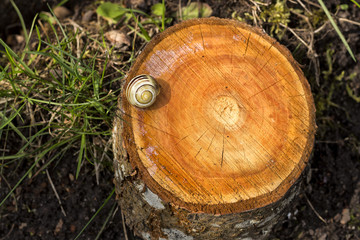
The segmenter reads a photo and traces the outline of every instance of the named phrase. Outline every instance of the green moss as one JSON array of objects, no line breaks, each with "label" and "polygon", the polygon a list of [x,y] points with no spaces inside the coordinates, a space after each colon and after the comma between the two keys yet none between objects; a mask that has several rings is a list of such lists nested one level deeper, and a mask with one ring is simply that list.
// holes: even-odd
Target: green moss
[{"label": "green moss", "polygon": [[312,10],[311,14],[307,12],[305,12],[305,14],[308,18],[313,27],[316,28],[322,25],[327,19],[327,18],[323,10],[321,9],[314,9],[316,10]]},{"label": "green moss", "polygon": [[275,4],[273,4],[268,7],[263,7],[259,18],[265,22],[272,24],[271,25],[270,33],[273,37],[273,34],[277,35],[278,38],[281,39],[285,33],[286,29],[281,27],[280,24],[287,26],[290,21],[290,10],[287,6],[286,4],[286,0],[277,0]]}]

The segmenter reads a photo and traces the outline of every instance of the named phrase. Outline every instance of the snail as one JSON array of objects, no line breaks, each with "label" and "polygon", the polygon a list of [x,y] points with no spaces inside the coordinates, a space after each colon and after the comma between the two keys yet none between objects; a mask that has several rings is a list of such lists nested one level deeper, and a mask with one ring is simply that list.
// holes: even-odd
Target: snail
[{"label": "snail", "polygon": [[130,80],[126,88],[126,97],[130,104],[137,107],[141,108],[145,108],[150,106],[155,102],[156,98],[160,91],[160,87],[159,85],[153,77],[149,75],[138,75]]}]

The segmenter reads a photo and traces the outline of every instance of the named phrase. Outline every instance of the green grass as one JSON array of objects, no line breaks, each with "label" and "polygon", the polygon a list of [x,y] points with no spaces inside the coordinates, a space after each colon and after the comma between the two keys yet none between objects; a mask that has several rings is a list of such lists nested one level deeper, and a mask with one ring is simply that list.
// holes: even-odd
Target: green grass
[{"label": "green grass", "polygon": [[360,8],[360,5],[357,1],[353,0],[349,0],[352,2],[358,7]]},{"label": "green grass", "polygon": [[[24,33],[26,43],[25,48],[17,53],[0,38],[0,43],[4,50],[0,52],[2,65],[0,69],[0,99],[7,99],[0,104],[0,149],[7,150],[8,142],[13,142],[19,148],[1,152],[0,158],[0,172],[16,170],[21,161],[26,161],[29,167],[24,174],[11,189],[6,196],[1,196],[0,207],[6,202],[16,189],[26,178],[33,177],[50,166],[54,166],[67,152],[77,153],[77,169],[69,169],[78,178],[85,161],[93,165],[103,162],[104,158],[109,162],[112,158],[112,152],[108,145],[111,135],[112,118],[115,111],[117,98],[120,89],[116,89],[116,83],[123,78],[124,74],[121,70],[117,71],[111,70],[109,66],[109,58],[113,55],[113,51],[105,44],[93,39],[85,43],[82,49],[76,48],[79,34],[63,27],[53,14],[56,26],[50,21],[42,23],[51,29],[45,35],[34,20],[28,32],[19,10],[13,4],[19,15]],[[125,62],[123,68],[127,68],[130,62]],[[105,167],[112,164],[103,164],[104,169]],[[94,50],[93,45],[99,46]]]},{"label": "green grass", "polygon": [[[161,16],[149,15],[139,10],[125,9],[126,14],[122,20],[129,30],[133,30],[134,39],[130,50],[116,51],[106,41],[101,28],[98,37],[93,37],[84,32],[74,31],[72,27],[62,25],[50,7],[50,14],[40,14],[34,18],[29,31],[16,4],[11,1],[19,17],[24,34],[25,44],[23,49],[13,50],[4,40],[0,39],[0,44],[3,49],[0,53],[0,146],[2,150],[0,157],[0,175],[7,171],[16,171],[21,162],[25,161],[28,168],[12,187],[6,196],[1,196],[0,207],[4,205],[26,178],[34,177],[51,166],[55,166],[67,153],[76,154],[76,169],[69,169],[78,179],[81,174],[81,170],[84,164],[93,165],[96,178],[100,169],[112,167],[111,136],[112,122],[116,108],[119,83],[134,60],[136,35],[147,41],[151,38],[148,29],[155,28],[162,32],[169,21],[165,17],[165,2],[161,2]],[[85,229],[113,195],[113,191],[96,213],[79,233],[77,239]],[[15,149],[8,149],[9,142],[19,146]],[[106,224],[108,217],[100,231],[97,238],[99,237]]]},{"label": "green grass", "polygon": [[[74,239],[74,240],[78,239],[85,230],[94,219],[104,207],[112,197],[115,192],[115,188],[114,187],[112,191],[109,195],[105,200],[103,203],[95,213],[86,224]],[[99,238],[104,228],[104,226],[108,221],[114,210],[115,204],[117,203],[115,203],[110,211],[110,212],[101,229],[96,238],[97,239]]]},{"label": "green grass", "polygon": [[352,51],[344,36],[337,25],[331,14],[327,8],[322,0],[318,0],[318,1],[320,5],[324,11],[333,27],[343,43],[353,60],[356,62],[356,59],[353,52]]}]

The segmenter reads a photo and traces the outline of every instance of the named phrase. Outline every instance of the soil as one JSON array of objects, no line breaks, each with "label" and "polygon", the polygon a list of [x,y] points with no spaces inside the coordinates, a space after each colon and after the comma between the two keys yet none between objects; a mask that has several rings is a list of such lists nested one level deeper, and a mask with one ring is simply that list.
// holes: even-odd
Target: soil
[{"label": "soil", "polygon": [[[329,23],[315,36],[314,49],[320,64],[320,76],[318,84],[314,64],[307,50],[288,30],[279,41],[289,48],[298,62],[302,65],[305,73],[311,84],[317,108],[317,121],[318,129],[312,157],[309,166],[309,174],[298,200],[283,219],[275,226],[270,239],[360,239],[360,106],[349,94],[346,88],[347,84],[354,94],[360,95],[360,66],[351,59],[340,39]],[[76,167],[76,153],[69,154],[48,168],[48,173],[42,171],[35,177],[27,178],[0,209],[0,240],[11,239],[74,239],[97,210],[102,205],[113,189],[113,173],[110,168],[105,168],[100,172],[99,185],[96,181],[93,165],[85,164],[78,179],[74,179]],[[110,218],[98,239],[125,239],[121,212],[113,196],[85,230],[79,239],[95,239],[107,218]],[[248,11],[252,5],[246,1],[228,1],[223,5],[220,0],[212,0],[207,3],[214,9],[213,16],[232,18],[231,13]],[[16,167],[16,171],[3,172],[0,178],[0,200],[4,197],[31,165],[30,161],[22,160]],[[360,26],[353,24],[339,21],[340,27],[355,55],[360,60]],[[360,22],[360,9],[346,1],[331,0],[325,3],[333,13],[340,4],[348,4],[349,10],[339,12],[338,17]],[[64,5],[78,15],[72,20],[77,21],[82,14],[81,10],[89,9],[88,2],[83,1],[76,4]],[[155,1],[125,1],[129,5],[140,2],[139,8],[148,12]],[[51,178],[62,203],[62,210],[49,180],[48,174]],[[169,11],[177,8],[178,1],[167,1]],[[330,48],[335,51],[330,59],[332,68],[330,72],[327,57]],[[298,20],[288,24],[293,28],[302,23]],[[19,28],[17,33],[8,32],[5,38],[11,41],[11,34],[20,34]],[[133,237],[131,231],[127,228],[128,239],[138,239]],[[270,32],[270,25],[264,22],[265,31]],[[5,22],[0,22],[1,31],[6,28]],[[343,73],[343,80],[334,80]],[[357,74],[354,78],[350,78],[351,74]],[[30,9],[22,8],[23,13]],[[11,45],[17,45],[14,40]],[[35,13],[30,10],[30,15]]]}]

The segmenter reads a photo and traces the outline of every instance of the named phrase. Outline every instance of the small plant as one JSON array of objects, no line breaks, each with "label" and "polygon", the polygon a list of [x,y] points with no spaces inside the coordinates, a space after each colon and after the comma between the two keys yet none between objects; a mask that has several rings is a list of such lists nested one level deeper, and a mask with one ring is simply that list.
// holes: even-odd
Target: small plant
[{"label": "small plant", "polygon": [[277,0],[275,4],[271,5],[270,6],[270,7],[263,8],[263,10],[260,15],[260,19],[264,20],[263,21],[271,24],[270,32],[271,36],[272,34],[276,34],[279,38],[280,39],[282,38],[286,30],[286,29],[280,27],[280,24],[287,26],[290,21],[290,11],[286,5],[286,0]]},{"label": "small plant", "polygon": [[[172,18],[166,18],[165,15],[166,10],[165,1],[163,0],[162,3],[158,3],[153,5],[151,9],[153,13],[150,15],[142,11],[136,9],[132,9],[126,8],[119,4],[109,2],[105,2],[99,5],[96,11],[98,15],[104,18],[111,25],[123,21],[131,30],[136,32],[137,35],[143,39],[148,42],[151,38],[149,33],[146,29],[146,25],[150,24],[151,28],[153,24],[161,31],[165,30],[165,25],[172,23]],[[134,20],[135,26],[130,25],[130,19]],[[141,16],[140,20],[135,14],[139,14]],[[136,31],[140,28],[140,32]]]},{"label": "small plant", "polygon": [[192,2],[186,6],[181,8],[180,16],[178,16],[179,19],[184,20],[192,19],[197,18],[201,18],[210,17],[212,13],[212,11],[211,7],[206,3]]}]

